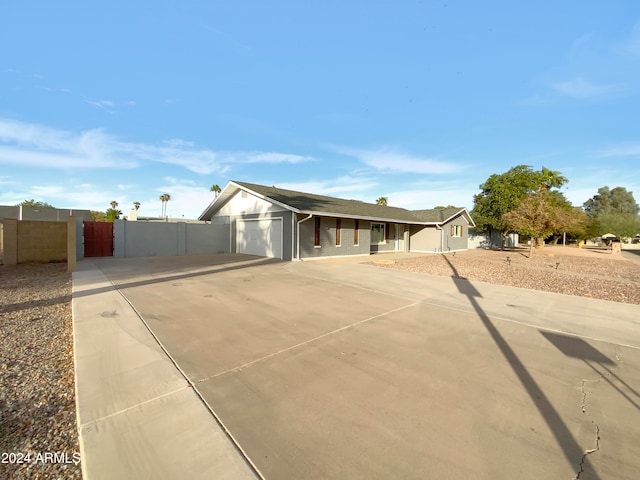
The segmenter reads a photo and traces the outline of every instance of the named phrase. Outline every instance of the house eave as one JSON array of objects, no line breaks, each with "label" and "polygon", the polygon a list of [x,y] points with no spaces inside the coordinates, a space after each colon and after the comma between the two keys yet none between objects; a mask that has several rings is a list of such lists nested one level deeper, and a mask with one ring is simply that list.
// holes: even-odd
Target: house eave
[{"label": "house eave", "polygon": [[424,222],[417,220],[411,220],[388,217],[379,217],[351,214],[329,212],[309,210],[302,210],[298,212],[305,215],[309,215],[329,217],[353,219],[377,222],[394,223],[413,225],[437,225],[439,222]]}]

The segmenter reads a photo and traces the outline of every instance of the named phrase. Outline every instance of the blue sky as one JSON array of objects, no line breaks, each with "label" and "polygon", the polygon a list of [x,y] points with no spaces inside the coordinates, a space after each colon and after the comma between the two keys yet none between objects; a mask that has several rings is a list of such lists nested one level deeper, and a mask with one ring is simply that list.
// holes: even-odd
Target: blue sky
[{"label": "blue sky", "polygon": [[580,205],[604,186],[622,186],[640,196],[640,2],[630,1],[395,1],[172,1],[26,1],[1,3],[0,20],[0,204],[14,204],[31,197],[61,207],[105,210],[114,199],[126,214],[136,200],[142,204],[139,215],[160,216],[160,194],[169,193],[168,215],[196,219],[213,197],[209,186],[233,179],[372,202],[387,195],[390,205],[417,209],[451,204],[471,208],[479,186],[491,173],[501,173],[520,163],[559,171],[570,180],[563,190],[574,205]]}]

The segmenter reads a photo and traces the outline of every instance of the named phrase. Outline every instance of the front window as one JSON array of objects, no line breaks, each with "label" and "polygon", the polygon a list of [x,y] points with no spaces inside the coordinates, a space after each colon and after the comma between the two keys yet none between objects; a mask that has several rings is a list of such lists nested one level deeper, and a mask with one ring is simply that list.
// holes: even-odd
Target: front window
[{"label": "front window", "polygon": [[385,223],[371,223],[371,244],[385,244]]},{"label": "front window", "polygon": [[451,225],[451,236],[454,237],[461,237],[462,235],[462,226],[460,225]]}]

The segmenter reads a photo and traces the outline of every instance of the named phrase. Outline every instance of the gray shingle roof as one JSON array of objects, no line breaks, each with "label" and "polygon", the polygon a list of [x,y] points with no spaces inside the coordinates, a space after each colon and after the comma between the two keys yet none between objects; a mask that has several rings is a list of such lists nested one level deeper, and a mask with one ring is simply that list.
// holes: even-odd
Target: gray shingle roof
[{"label": "gray shingle roof", "polygon": [[440,209],[410,211],[402,208],[380,205],[354,200],[350,200],[283,189],[272,186],[271,187],[244,182],[232,181],[237,185],[281,203],[301,212],[352,217],[357,218],[377,219],[387,221],[396,221],[400,223],[440,223],[464,209],[463,208],[451,207]]}]

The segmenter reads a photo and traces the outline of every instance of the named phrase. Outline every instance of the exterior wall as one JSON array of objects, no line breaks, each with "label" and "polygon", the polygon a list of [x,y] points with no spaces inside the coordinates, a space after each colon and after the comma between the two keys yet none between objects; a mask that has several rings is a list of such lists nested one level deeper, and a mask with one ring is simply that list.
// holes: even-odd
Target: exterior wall
[{"label": "exterior wall", "polygon": [[166,223],[129,222],[117,219],[114,223],[114,257],[178,256],[183,255],[223,253],[229,253],[229,224],[206,224]]},{"label": "exterior wall", "polygon": [[411,225],[409,230],[410,234],[410,252],[431,252],[436,253],[441,252],[442,232],[434,226],[415,225]]},{"label": "exterior wall", "polygon": [[[465,217],[461,215],[442,225],[444,233],[443,248],[443,252],[452,251],[464,250],[468,249],[468,241],[469,225]],[[462,231],[460,236],[456,237],[451,235],[451,226],[461,226]]]},{"label": "exterior wall", "polygon": [[[367,255],[370,253],[371,223],[367,221],[359,221],[359,240],[358,245],[354,245],[354,234],[355,220],[345,218],[341,219],[341,246],[336,246],[336,217],[321,217],[320,234],[320,246],[315,248],[315,216],[300,225],[300,256],[302,259],[307,258],[315,258],[336,256],[359,255]],[[297,221],[307,217],[304,215],[299,215]]]},{"label": "exterior wall", "polygon": [[73,216],[84,220],[91,221],[91,215],[89,210],[60,209],[52,208],[42,208],[15,206],[0,206],[0,219],[5,218],[23,220],[46,221],[51,221],[66,222],[67,218]]},{"label": "exterior wall", "polygon": [[20,212],[20,207],[18,206],[0,206],[0,219],[18,219]]},{"label": "exterior wall", "polygon": [[[218,210],[215,216],[231,216],[268,214],[270,213],[288,211],[287,209],[270,203],[246,192],[239,191]],[[245,198],[242,197],[244,192]]]},{"label": "exterior wall", "polygon": [[18,250],[17,241],[18,221],[13,219],[6,219],[2,221],[2,230],[0,233],[2,236],[2,256],[3,264],[8,265],[13,265],[17,264],[18,258],[17,254]]},{"label": "exterior wall", "polygon": [[2,251],[2,262],[7,265],[14,265],[19,263],[38,262],[36,263],[59,262],[67,261],[67,222],[57,222],[21,221],[13,219],[4,219],[0,230]]},{"label": "exterior wall", "polygon": [[[230,216],[231,230],[230,248],[232,253],[237,253],[236,248],[237,237],[236,232],[237,227],[236,222],[239,219],[253,219],[260,218],[262,219],[277,218],[282,218],[282,260],[292,260],[294,255],[293,250],[293,231],[292,218],[294,214],[291,211],[274,209],[275,210],[265,212]],[[219,218],[223,219],[228,217],[220,217],[221,210],[212,219],[212,224],[220,222]]]}]

